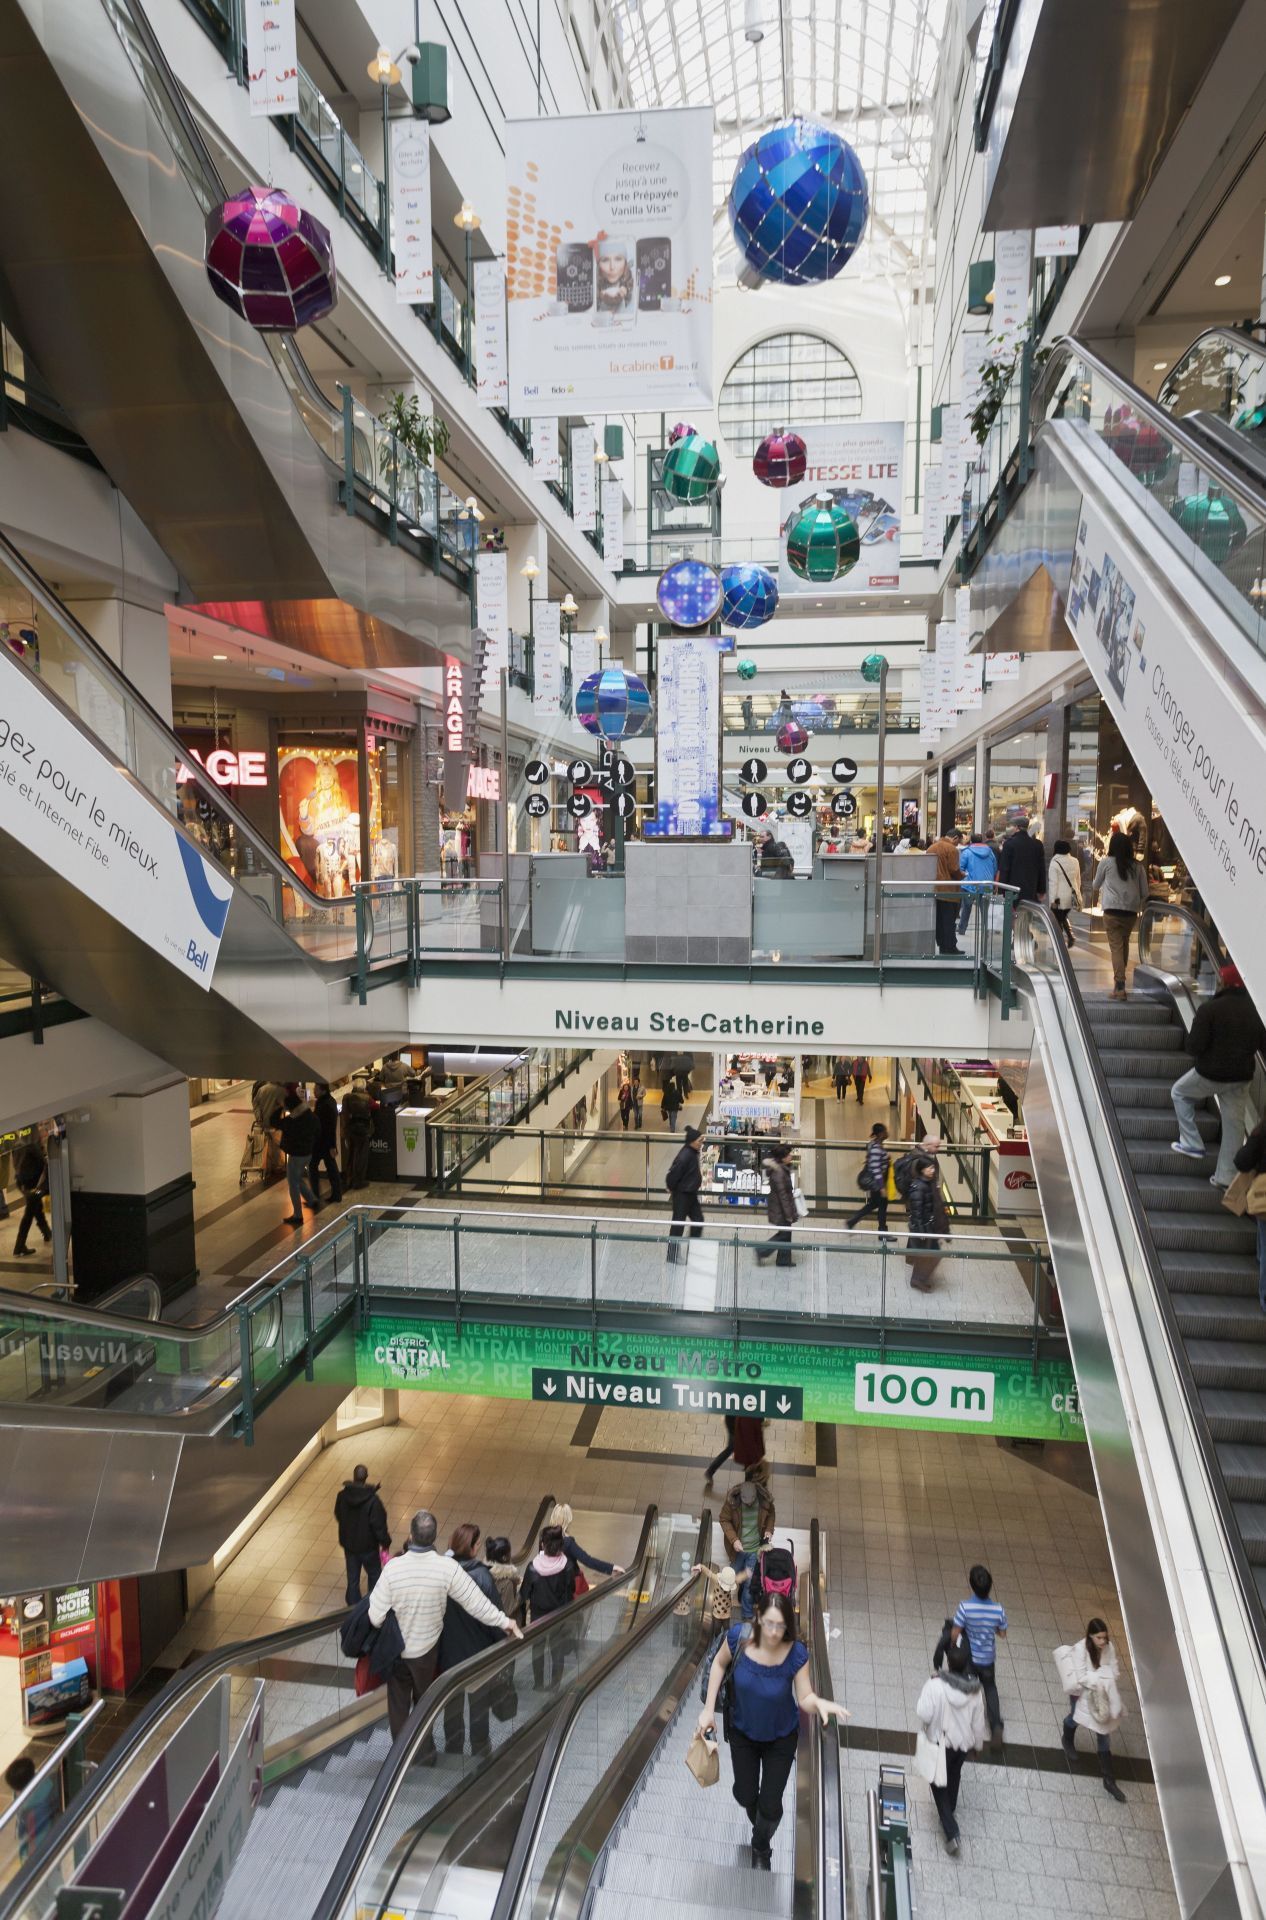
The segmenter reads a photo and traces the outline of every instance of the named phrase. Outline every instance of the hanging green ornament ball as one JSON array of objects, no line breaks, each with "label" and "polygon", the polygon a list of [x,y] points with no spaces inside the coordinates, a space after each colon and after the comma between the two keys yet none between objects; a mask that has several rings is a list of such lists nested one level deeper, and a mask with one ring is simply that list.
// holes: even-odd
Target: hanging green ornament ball
[{"label": "hanging green ornament ball", "polygon": [[738,676],[745,681],[750,680],[756,676],[758,669],[757,662],[749,658],[738,660],[737,667]]},{"label": "hanging green ornament ball", "polygon": [[799,577],[821,585],[832,582],[850,571],[860,557],[860,538],[857,524],[830,494],[822,493],[797,510],[788,527],[787,538],[787,557],[790,568]]},{"label": "hanging green ornament ball", "polygon": [[1210,485],[1207,492],[1177,497],[1170,507],[1172,517],[1215,566],[1220,568],[1247,537],[1247,526],[1235,502],[1224,497],[1219,486]]},{"label": "hanging green ornament ball", "polygon": [[697,503],[707,498],[715,491],[720,478],[721,464],[717,447],[701,435],[690,431],[671,443],[663,458],[660,477],[664,488],[674,499],[689,503]]},{"label": "hanging green ornament ball", "polygon": [[866,656],[861,667],[862,678],[869,683],[874,684],[880,681],[884,665],[884,655],[873,653]]}]

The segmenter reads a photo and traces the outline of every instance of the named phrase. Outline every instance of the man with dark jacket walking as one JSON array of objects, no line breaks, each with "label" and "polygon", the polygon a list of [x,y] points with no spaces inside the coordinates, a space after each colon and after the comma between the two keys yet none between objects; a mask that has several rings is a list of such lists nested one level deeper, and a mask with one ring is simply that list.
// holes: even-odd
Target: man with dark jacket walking
[{"label": "man with dark jacket walking", "polygon": [[672,1225],[669,1238],[668,1261],[675,1264],[681,1257],[681,1248],[676,1244],[683,1237],[683,1221],[691,1220],[690,1238],[701,1237],[703,1217],[699,1196],[702,1184],[699,1143],[702,1136],[698,1128],[687,1126],[684,1135],[684,1143],[669,1167],[665,1183],[672,1199]]},{"label": "man with dark jacket walking", "polygon": [[337,1205],[341,1201],[342,1187],[337,1160],[339,1110],[328,1083],[317,1082],[317,1095],[313,1109],[318,1124],[318,1141],[310,1163],[310,1177],[313,1190],[319,1195],[319,1172],[323,1167],[330,1181],[330,1200]]},{"label": "man with dark jacket walking", "polygon": [[287,1181],[292,1210],[283,1223],[302,1227],[302,1203],[306,1202],[313,1212],[318,1211],[321,1204],[312,1188],[309,1177],[309,1165],[318,1143],[319,1131],[316,1115],[299,1092],[293,1092],[287,1095],[278,1130],[281,1148],[286,1157]]},{"label": "man with dark jacket walking", "polygon": [[756,1251],[757,1264],[762,1264],[777,1247],[776,1266],[789,1268],[795,1265],[791,1253],[791,1231],[798,1219],[789,1160],[791,1149],[787,1143],[779,1143],[768,1150],[765,1158],[764,1171],[769,1182],[769,1193],[767,1203],[767,1219],[776,1229],[766,1247]]},{"label": "man with dark jacket walking", "polygon": [[958,857],[961,834],[952,828],[931,844],[929,851],[936,859],[935,914],[935,936],[938,955],[958,956],[962,953],[957,944],[956,928],[960,902],[959,887],[940,883],[961,881],[963,876]]},{"label": "man with dark jacket walking", "polygon": [[31,1224],[36,1225],[46,1245],[52,1237],[44,1216],[44,1196],[48,1189],[48,1170],[44,1147],[38,1135],[33,1135],[23,1148],[16,1165],[15,1179],[25,1203],[18,1229],[14,1251],[19,1257],[35,1252],[27,1244]]},{"label": "man with dark jacket walking", "polygon": [[1221,1142],[1211,1185],[1226,1189],[1235,1175],[1235,1157],[1245,1136],[1245,1108],[1258,1050],[1266,1049],[1266,1031],[1235,965],[1222,967],[1218,992],[1199,1008],[1185,1038],[1186,1051],[1194,1057],[1194,1065],[1173,1084],[1171,1097],[1179,1124],[1179,1139],[1171,1144],[1173,1153],[1200,1160],[1206,1151],[1196,1123],[1196,1103],[1215,1097],[1221,1117]]},{"label": "man with dark jacket walking", "polygon": [[363,1188],[368,1182],[368,1172],[370,1144],[374,1129],[374,1107],[367,1090],[367,1078],[362,1074],[354,1076],[350,1092],[345,1095],[342,1106],[343,1185],[348,1190]]},{"label": "man with dark jacket walking", "polygon": [[1029,820],[1022,816],[1013,823],[1013,829],[1003,844],[999,858],[998,879],[1005,886],[1017,888],[1020,900],[1039,901],[1045,898],[1047,881],[1046,857],[1043,842],[1029,833]]},{"label": "man with dark jacket walking", "polygon": [[390,1548],[391,1542],[385,1509],[379,1497],[379,1485],[368,1483],[368,1467],[357,1465],[351,1480],[345,1481],[336,1498],[334,1510],[340,1547],[344,1550],[346,1569],[346,1603],[352,1607],[361,1598],[361,1571],[367,1576],[369,1593],[373,1590],[380,1573],[380,1554]]}]

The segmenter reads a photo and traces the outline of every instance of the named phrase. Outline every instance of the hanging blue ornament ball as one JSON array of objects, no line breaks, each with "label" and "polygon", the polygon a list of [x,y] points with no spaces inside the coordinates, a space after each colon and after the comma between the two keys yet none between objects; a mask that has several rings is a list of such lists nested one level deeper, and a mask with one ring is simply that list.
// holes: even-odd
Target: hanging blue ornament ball
[{"label": "hanging blue ornament ball", "polygon": [[852,147],[835,133],[813,121],[796,117],[767,131],[745,150],[737,164],[727,204],[735,240],[748,265],[765,279],[793,285],[817,284],[837,276],[855,251],[865,230],[869,211],[868,189],[862,166]]},{"label": "hanging blue ornament ball", "polygon": [[575,715],[580,724],[588,733],[607,740],[616,740],[639,735],[650,722],[652,710],[650,693],[641,677],[622,668],[609,666],[586,677],[575,694]]},{"label": "hanging blue ornament ball", "polygon": [[777,583],[772,572],[760,565],[736,562],[721,569],[722,599],[721,618],[724,625],[741,630],[758,628],[767,623],[777,610],[779,598]]},{"label": "hanging blue ornament ball", "polygon": [[722,589],[719,573],[706,563],[684,558],[673,563],[662,572],[657,583],[656,596],[658,606],[665,618],[674,625],[685,628],[696,628],[706,625],[716,617],[721,607]]},{"label": "hanging blue ornament ball", "polygon": [[884,656],[877,653],[873,653],[866,656],[861,667],[862,678],[869,683],[874,684],[880,681],[884,664]]},{"label": "hanging blue ornament ball", "polygon": [[737,666],[738,676],[745,681],[753,679],[758,671],[758,665],[756,661],[750,658],[745,658],[738,661]]}]

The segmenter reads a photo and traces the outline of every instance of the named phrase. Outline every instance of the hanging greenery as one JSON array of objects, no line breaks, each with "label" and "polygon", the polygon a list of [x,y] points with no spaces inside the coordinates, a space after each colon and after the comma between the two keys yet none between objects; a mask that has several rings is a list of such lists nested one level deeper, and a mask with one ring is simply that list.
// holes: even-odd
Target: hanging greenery
[{"label": "hanging greenery", "polygon": [[[1001,409],[1007,392],[1021,362],[1028,342],[1021,341],[1010,347],[1003,345],[995,350],[994,356],[985,360],[979,370],[981,397],[968,416],[972,435],[978,444],[983,445],[994,421]],[[1043,348],[1033,352],[1031,358],[1031,380],[1035,380],[1051,357],[1051,348]]]},{"label": "hanging greenery", "polygon": [[434,457],[442,457],[447,453],[450,442],[450,432],[445,422],[423,412],[416,394],[411,394],[407,400],[402,392],[396,391],[391,397],[389,404],[378,416],[379,424],[392,434],[402,450],[409,454],[419,467],[430,465]]}]

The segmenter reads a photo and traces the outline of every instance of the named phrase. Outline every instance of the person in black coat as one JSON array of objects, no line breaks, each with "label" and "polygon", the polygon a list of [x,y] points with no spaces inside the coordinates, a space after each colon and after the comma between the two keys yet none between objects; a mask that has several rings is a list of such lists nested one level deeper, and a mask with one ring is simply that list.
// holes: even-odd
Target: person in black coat
[{"label": "person in black coat", "polygon": [[910,1268],[910,1285],[917,1291],[931,1291],[933,1276],[940,1262],[941,1239],[949,1234],[949,1217],[942,1190],[940,1174],[936,1161],[929,1156],[916,1163],[907,1196],[909,1227],[906,1260]]},{"label": "person in black coat", "polygon": [[691,1220],[690,1237],[701,1237],[704,1218],[699,1197],[702,1184],[699,1144],[702,1136],[698,1128],[687,1126],[684,1135],[684,1144],[675,1157],[668,1171],[665,1184],[671,1196],[673,1225],[670,1230],[668,1260],[676,1264],[682,1251],[677,1244],[683,1236],[683,1222]]},{"label": "person in black coat", "polygon": [[764,1171],[768,1181],[767,1218],[776,1229],[766,1246],[756,1252],[756,1262],[761,1265],[777,1249],[776,1264],[781,1267],[794,1267],[791,1251],[792,1229],[798,1220],[791,1169],[789,1164],[791,1149],[787,1143],[781,1142],[769,1149],[765,1157]]},{"label": "person in black coat", "polygon": [[310,1162],[310,1178],[313,1190],[319,1196],[319,1179],[320,1171],[323,1167],[330,1181],[330,1200],[337,1205],[341,1201],[342,1188],[337,1159],[339,1110],[328,1083],[317,1081],[317,1096],[313,1108],[318,1127],[318,1141]]},{"label": "person in black coat", "polygon": [[[502,1630],[482,1624],[451,1599],[446,1604],[442,1629],[436,1655],[436,1675],[440,1674],[495,1645],[505,1644]],[[444,1711],[445,1751],[461,1753],[464,1746],[464,1700],[469,1703],[471,1751],[475,1757],[487,1757],[491,1750],[489,1731],[490,1704],[493,1687],[469,1685],[446,1700]],[[475,1557],[481,1530],[475,1523],[464,1523],[453,1531],[449,1552],[491,1602],[500,1608],[500,1594],[485,1561]]]},{"label": "person in black coat", "polygon": [[1175,1082],[1170,1092],[1179,1126],[1179,1137],[1170,1150],[1193,1159],[1203,1159],[1206,1149],[1196,1121],[1196,1105],[1216,1098],[1221,1120],[1221,1143],[1211,1183],[1224,1189],[1230,1186],[1238,1164],[1235,1156],[1244,1138],[1246,1105],[1259,1051],[1266,1049],[1266,1031],[1236,966],[1230,964],[1221,968],[1219,990],[1199,1007],[1185,1039],[1186,1052],[1193,1057],[1194,1065]]},{"label": "person in black coat", "polygon": [[[525,1571],[520,1591],[520,1617],[524,1624],[536,1624],[571,1604],[575,1596],[576,1562],[565,1550],[563,1528],[549,1524],[539,1534],[539,1550]],[[566,1657],[576,1643],[576,1635],[558,1623],[547,1630],[550,1646],[550,1680],[556,1689],[562,1682]],[[534,1631],[532,1635],[532,1659],[535,1690],[542,1691],[545,1686],[545,1638]]]},{"label": "person in black coat", "polygon": [[360,1579],[363,1570],[368,1580],[368,1589],[371,1593],[380,1573],[380,1553],[389,1549],[391,1541],[385,1508],[379,1497],[379,1485],[368,1483],[368,1467],[357,1465],[350,1480],[345,1482],[336,1498],[334,1512],[340,1545],[345,1555],[347,1577],[345,1598],[350,1607],[360,1598]]},{"label": "person in black coat", "polygon": [[302,1202],[306,1202],[314,1213],[322,1206],[312,1188],[309,1178],[309,1165],[318,1143],[318,1122],[312,1109],[297,1091],[286,1095],[285,1108],[278,1127],[279,1142],[286,1157],[287,1182],[292,1210],[283,1223],[294,1226],[303,1226]]},{"label": "person in black coat", "polygon": [[17,1161],[14,1178],[25,1202],[13,1252],[20,1257],[35,1252],[27,1244],[31,1225],[36,1225],[46,1245],[52,1237],[44,1215],[44,1196],[48,1189],[48,1170],[44,1147],[38,1136],[33,1136],[25,1145]]},{"label": "person in black coat", "polygon": [[1045,849],[1041,840],[1030,835],[1028,819],[1022,818],[1014,823],[1013,830],[1003,844],[999,858],[998,879],[1003,885],[1017,888],[1020,899],[1035,902],[1045,899],[1047,880]]}]

